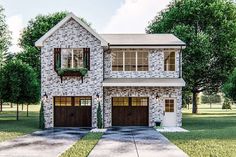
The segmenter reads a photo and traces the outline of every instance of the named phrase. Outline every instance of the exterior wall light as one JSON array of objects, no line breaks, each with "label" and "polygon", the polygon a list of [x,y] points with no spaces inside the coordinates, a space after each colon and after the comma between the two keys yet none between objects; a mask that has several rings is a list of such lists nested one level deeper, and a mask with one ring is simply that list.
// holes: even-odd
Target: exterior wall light
[{"label": "exterior wall light", "polygon": [[96,99],[99,103],[101,100],[99,94],[97,92],[96,97]]},{"label": "exterior wall light", "polygon": [[45,92],[42,98],[44,102],[48,99],[48,96],[46,92]]},{"label": "exterior wall light", "polygon": [[160,98],[160,97],[157,93],[156,98],[157,102]]}]

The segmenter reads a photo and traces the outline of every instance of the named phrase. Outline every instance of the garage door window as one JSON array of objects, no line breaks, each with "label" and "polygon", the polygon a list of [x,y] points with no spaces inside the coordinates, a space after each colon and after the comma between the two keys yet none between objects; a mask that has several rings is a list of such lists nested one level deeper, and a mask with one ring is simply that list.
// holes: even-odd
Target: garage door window
[{"label": "garage door window", "polygon": [[113,106],[129,106],[129,98],[127,97],[114,97],[113,100]]},{"label": "garage door window", "polygon": [[174,112],[174,99],[166,99],[165,102],[165,112]]},{"label": "garage door window", "polygon": [[91,97],[54,97],[54,100],[55,106],[91,106],[92,102],[92,101]]},{"label": "garage door window", "polygon": [[71,106],[72,105],[72,101],[71,97],[55,97],[55,106]]},{"label": "garage door window", "polygon": [[146,98],[138,97],[132,97],[132,106],[148,106],[148,98],[144,97]]}]

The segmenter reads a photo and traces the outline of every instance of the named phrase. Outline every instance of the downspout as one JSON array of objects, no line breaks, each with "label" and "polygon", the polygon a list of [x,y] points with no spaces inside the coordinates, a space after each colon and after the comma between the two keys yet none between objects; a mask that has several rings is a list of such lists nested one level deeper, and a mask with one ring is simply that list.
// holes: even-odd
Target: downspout
[{"label": "downspout", "polygon": [[[103,82],[105,78],[105,53],[109,51],[110,49],[110,45],[108,42],[108,46],[107,50],[103,51]],[[104,87],[102,87],[103,89],[103,128],[105,128],[105,94],[104,91],[105,93]]]},{"label": "downspout", "polygon": [[179,78],[182,78],[182,46],[181,46],[179,54]]}]

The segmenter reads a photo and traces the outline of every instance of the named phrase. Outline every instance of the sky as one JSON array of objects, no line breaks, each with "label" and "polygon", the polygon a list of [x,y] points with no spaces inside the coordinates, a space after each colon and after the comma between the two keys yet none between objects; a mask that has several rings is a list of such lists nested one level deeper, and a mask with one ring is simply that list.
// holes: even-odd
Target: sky
[{"label": "sky", "polygon": [[7,23],[12,34],[12,45],[9,51],[12,52],[19,52],[20,48],[18,45],[18,41],[23,28],[27,26],[27,22],[31,19],[40,14],[44,14],[53,13],[59,11],[67,11],[72,12],[76,15],[85,19],[92,24],[92,28],[99,33],[145,33],[145,29],[150,21],[154,18],[156,14],[167,6],[171,0],[37,0],[39,1],[31,0],[0,0],[0,4],[5,8],[5,14],[7,18]]}]

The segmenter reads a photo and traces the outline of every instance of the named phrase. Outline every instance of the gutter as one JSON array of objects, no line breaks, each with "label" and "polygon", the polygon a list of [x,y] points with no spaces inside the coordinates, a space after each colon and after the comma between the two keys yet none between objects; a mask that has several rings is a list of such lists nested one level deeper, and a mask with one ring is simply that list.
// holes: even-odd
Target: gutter
[{"label": "gutter", "polygon": [[183,51],[182,45],[179,53],[179,78],[182,78],[182,49]]},{"label": "gutter", "polygon": [[127,47],[131,46],[135,46],[139,47],[140,45],[140,47],[145,46],[181,46],[181,48],[184,46],[186,46],[186,44],[109,44],[109,46],[125,46],[123,47],[127,46]]}]

